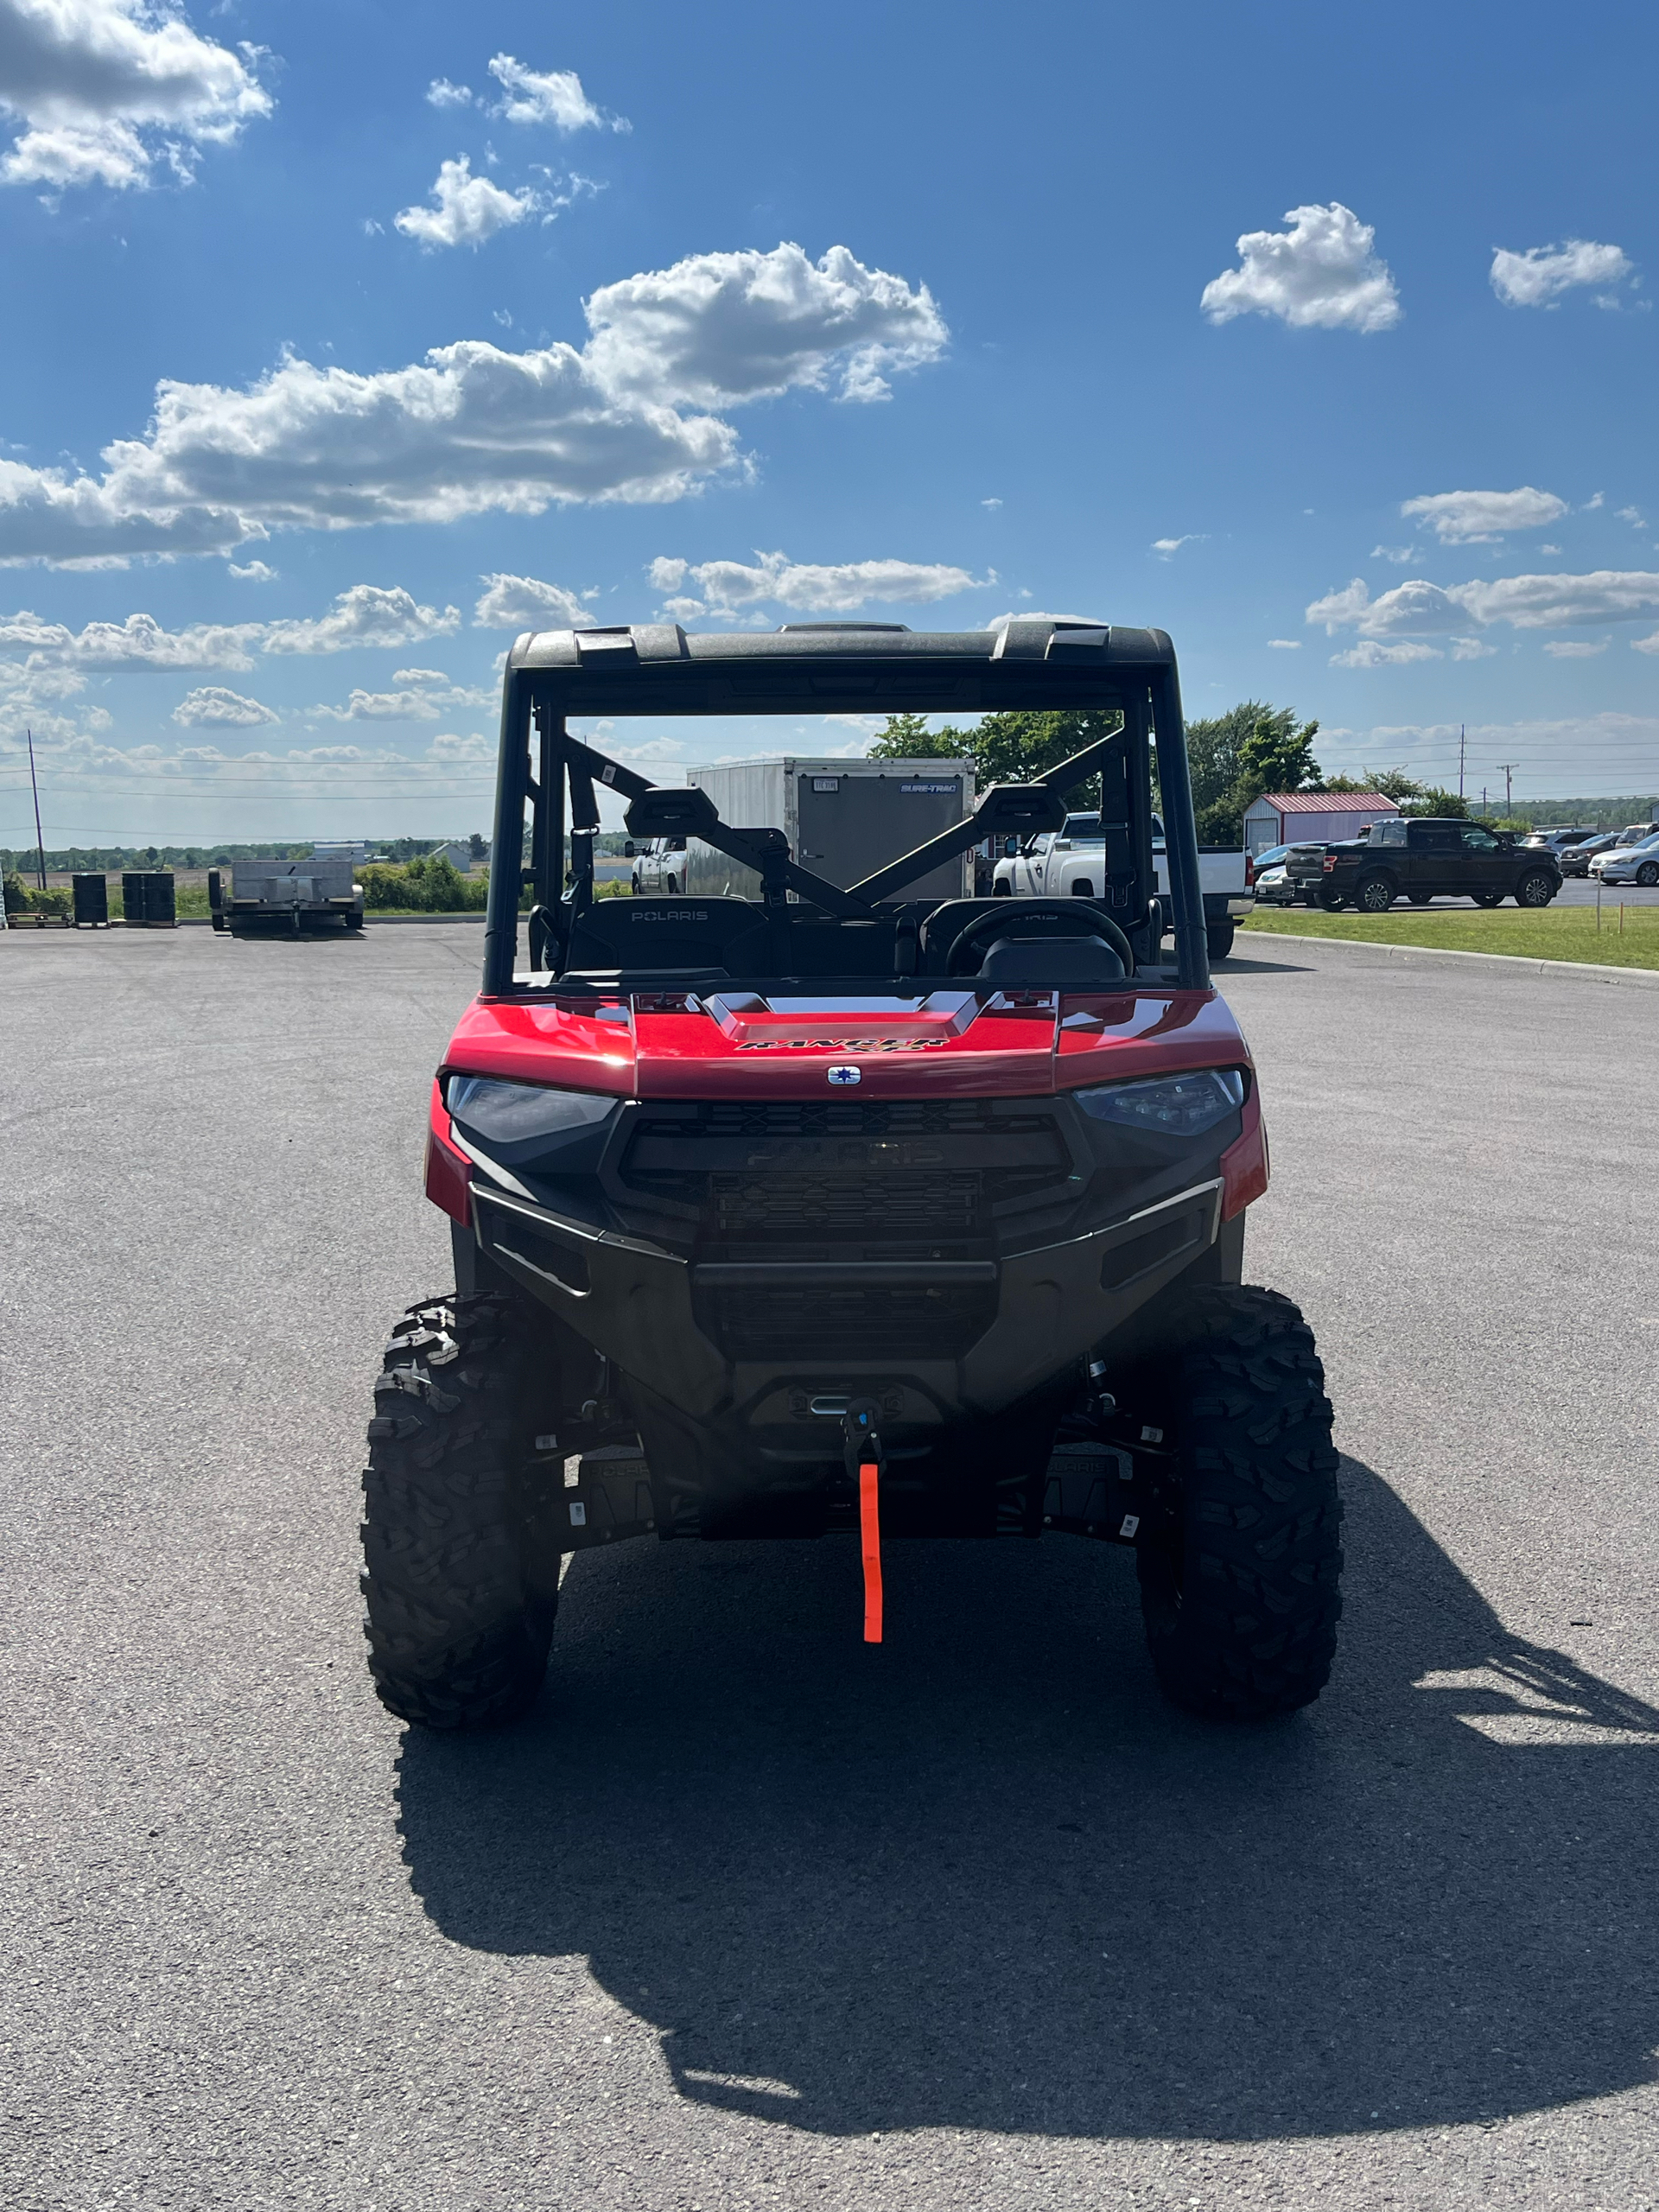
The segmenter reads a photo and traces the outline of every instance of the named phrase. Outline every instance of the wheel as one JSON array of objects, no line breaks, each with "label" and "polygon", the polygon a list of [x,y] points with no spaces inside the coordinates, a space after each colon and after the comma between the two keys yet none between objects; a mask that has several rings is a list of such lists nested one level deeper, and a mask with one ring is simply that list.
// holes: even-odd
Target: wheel
[{"label": "wheel", "polygon": [[1217,963],[1227,958],[1232,950],[1236,935],[1236,924],[1230,918],[1225,921],[1210,924],[1206,928],[1206,942],[1209,959],[1212,963]]},{"label": "wheel", "polygon": [[1347,902],[1341,895],[1331,890],[1322,890],[1317,894],[1317,903],[1325,911],[1332,912],[1341,911]]},{"label": "wheel", "polygon": [[1167,1394],[1177,1445],[1166,1510],[1148,1516],[1151,1535],[1136,1548],[1144,1625],[1160,1687],[1173,1703],[1206,1718],[1257,1720],[1292,1712],[1315,1700],[1330,1675],[1340,1612],[1341,1512],[1330,1404],[1313,1334],[1295,1305],[1278,1294],[1257,1287],[1208,1287],[1193,1291],[1183,1308]]},{"label": "wheel", "polygon": [[1517,905],[1524,907],[1541,908],[1548,905],[1555,895],[1556,880],[1553,874],[1541,870],[1535,870],[1523,876],[1516,886],[1515,894]]},{"label": "wheel", "polygon": [[1087,929],[1079,926],[1080,917],[1070,899],[1052,897],[1025,900],[1018,914],[1005,918],[984,912],[969,920],[950,943],[945,972],[953,978],[976,973],[991,939],[1009,931],[1035,939],[1099,935],[1119,955],[1126,976],[1134,975],[1136,958],[1127,936],[1115,921],[1098,911],[1087,918]]},{"label": "wheel", "polygon": [[640,895],[640,884],[639,876],[636,872],[631,878],[631,895],[637,897]]},{"label": "wheel", "polygon": [[678,893],[679,887],[673,876],[670,875],[665,879],[664,890],[667,895],[673,896]]},{"label": "wheel", "polygon": [[1389,876],[1379,873],[1363,878],[1355,889],[1354,904],[1358,911],[1370,913],[1381,913],[1389,911],[1398,894],[1397,887]]},{"label": "wheel", "polygon": [[555,1541],[542,1533],[542,1501],[532,1471],[525,1379],[529,1350],[509,1300],[493,1294],[429,1301],[410,1308],[394,1332],[375,1389],[365,1491],[363,1591],[371,1675],[382,1703],[398,1718],[440,1731],[479,1726],[514,1717],[535,1700],[544,1674],[557,1602],[559,1557]]},{"label": "wheel", "polygon": [[1659,885],[1659,863],[1649,862],[1640,865],[1636,874],[1636,880],[1638,886],[1650,888]]},{"label": "wheel", "polygon": [[348,912],[342,917],[346,931],[359,931],[363,929],[365,918],[361,912]]},{"label": "wheel", "polygon": [[1092,899],[1095,895],[1091,881],[1086,879],[1076,880],[1071,887],[1071,895],[1086,899]]},{"label": "wheel", "polygon": [[997,880],[993,884],[992,897],[1001,898],[1013,896],[1012,886],[1004,880]]},{"label": "wheel", "polygon": [[1486,891],[1481,891],[1470,893],[1475,904],[1480,908],[1493,909],[1501,904],[1503,893]]},{"label": "wheel", "polygon": [[1409,903],[1416,906],[1426,906],[1431,902],[1432,894],[1426,893],[1412,893],[1408,894]]}]

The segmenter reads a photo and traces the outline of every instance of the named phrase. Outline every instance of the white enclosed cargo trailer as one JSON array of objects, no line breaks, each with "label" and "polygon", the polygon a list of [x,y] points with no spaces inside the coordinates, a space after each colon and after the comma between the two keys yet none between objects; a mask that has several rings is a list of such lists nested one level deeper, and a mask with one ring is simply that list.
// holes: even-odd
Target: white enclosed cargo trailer
[{"label": "white enclosed cargo trailer", "polygon": [[[973,809],[975,785],[973,764],[961,760],[845,760],[785,756],[693,768],[687,782],[708,792],[724,823],[736,828],[779,828],[798,864],[846,888],[963,819]],[[684,856],[683,889],[694,894],[757,897],[760,887],[756,873],[693,838]],[[975,885],[972,852],[946,862],[903,890],[906,899],[971,897]]]}]

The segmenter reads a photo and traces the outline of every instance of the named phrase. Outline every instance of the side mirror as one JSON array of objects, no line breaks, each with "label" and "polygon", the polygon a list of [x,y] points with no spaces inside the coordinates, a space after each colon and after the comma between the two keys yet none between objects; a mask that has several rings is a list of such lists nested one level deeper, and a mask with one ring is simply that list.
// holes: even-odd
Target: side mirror
[{"label": "side mirror", "polygon": [[636,849],[632,841],[629,840],[625,842],[623,849],[623,856],[631,859],[636,856]]},{"label": "side mirror", "polygon": [[1014,858],[1018,856],[1020,849],[1020,842],[1017,837],[1010,836],[1004,839],[1002,849],[1003,857]]}]

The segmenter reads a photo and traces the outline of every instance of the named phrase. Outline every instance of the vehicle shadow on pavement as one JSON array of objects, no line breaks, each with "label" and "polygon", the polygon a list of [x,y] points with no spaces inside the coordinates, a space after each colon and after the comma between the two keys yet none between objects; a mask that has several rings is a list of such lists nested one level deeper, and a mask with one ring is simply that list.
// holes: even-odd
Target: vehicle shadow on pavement
[{"label": "vehicle shadow on pavement", "polygon": [[406,1736],[399,1764],[400,1824],[413,1886],[445,1936],[487,1952],[582,1955],[613,1999],[663,2032],[664,2060],[685,2097],[825,2133],[947,2126],[1070,2136],[1255,2138],[1478,2121],[1607,2093],[1659,2077],[1659,1713],[1553,1651],[1517,1640],[1379,1477],[1344,1461],[1350,1596],[1337,1680],[1309,1715],[1244,1732],[1193,1723],[1160,1703],[1146,1663],[1128,1554],[1079,1542],[889,1546],[887,1644],[861,1645],[857,1563],[850,1544],[644,1547],[578,1558],[568,1576],[550,1685],[531,1720],[493,1737]]}]

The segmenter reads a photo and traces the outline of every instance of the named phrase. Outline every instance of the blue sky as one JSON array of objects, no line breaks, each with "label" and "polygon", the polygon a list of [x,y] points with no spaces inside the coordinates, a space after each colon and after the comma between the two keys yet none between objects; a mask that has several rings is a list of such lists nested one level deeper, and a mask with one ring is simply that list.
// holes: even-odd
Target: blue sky
[{"label": "blue sky", "polygon": [[[1455,782],[1458,724],[1468,725],[1469,786],[1539,797],[1659,787],[1659,483],[1656,480],[1652,10],[1516,6],[1240,9],[843,4],[830,21],[770,6],[568,8],[237,1],[165,16],[131,0],[0,0],[0,205],[11,324],[0,381],[0,843],[31,839],[19,747],[35,730],[50,841],[463,830],[486,822],[499,655],[518,628],[660,617],[708,627],[856,613],[953,629],[1039,608],[1168,628],[1193,716],[1255,695],[1319,718],[1327,769],[1404,763]],[[670,728],[619,734],[665,780],[700,757],[777,745],[778,731]],[[846,722],[787,732],[794,748],[857,750],[868,734]]]}]

